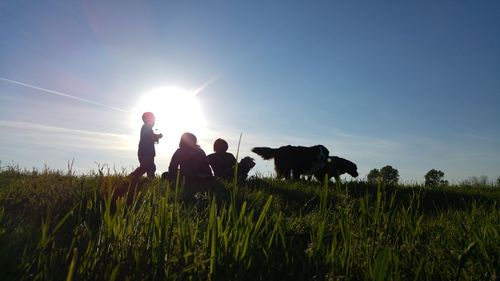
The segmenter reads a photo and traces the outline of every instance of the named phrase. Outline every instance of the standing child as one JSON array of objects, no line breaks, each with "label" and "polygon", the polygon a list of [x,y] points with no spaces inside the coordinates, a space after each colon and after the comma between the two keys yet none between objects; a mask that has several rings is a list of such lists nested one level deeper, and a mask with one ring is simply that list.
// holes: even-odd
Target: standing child
[{"label": "standing child", "polygon": [[156,169],[154,158],[156,155],[154,146],[159,140],[164,135],[160,134],[155,134],[152,129],[155,123],[155,117],[153,113],[149,112],[145,112],[142,117],[144,124],[141,129],[140,139],[138,149],[138,157],[140,166],[133,171],[130,175],[132,177],[137,178],[141,177],[145,172],[149,178],[154,177]]}]

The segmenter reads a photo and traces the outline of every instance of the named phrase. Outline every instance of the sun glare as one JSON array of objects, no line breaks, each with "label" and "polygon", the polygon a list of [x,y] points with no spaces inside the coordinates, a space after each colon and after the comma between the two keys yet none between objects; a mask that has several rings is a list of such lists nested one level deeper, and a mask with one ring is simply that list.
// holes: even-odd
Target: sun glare
[{"label": "sun glare", "polygon": [[[199,101],[196,96],[196,92],[188,91],[174,87],[163,87],[151,91],[144,94],[139,100],[133,111],[131,122],[133,128],[138,131],[142,124],[141,117],[143,113],[148,111],[153,112],[156,117],[156,122],[154,127],[155,133],[162,133],[164,137],[160,141],[158,149],[166,150],[172,152],[177,148],[181,134],[185,132],[190,132],[200,136],[205,135],[207,122],[203,115]],[[134,140],[138,142],[138,135]]]}]

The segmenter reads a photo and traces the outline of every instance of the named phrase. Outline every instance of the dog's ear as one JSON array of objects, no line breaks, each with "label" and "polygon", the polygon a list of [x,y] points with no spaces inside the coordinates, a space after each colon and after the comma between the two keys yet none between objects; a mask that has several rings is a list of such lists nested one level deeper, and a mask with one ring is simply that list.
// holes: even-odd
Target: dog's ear
[{"label": "dog's ear", "polygon": [[329,155],[329,151],[328,150],[325,146],[321,145],[316,146],[318,147],[319,151],[319,158],[321,159],[325,159],[323,160],[327,161]]},{"label": "dog's ear", "polygon": [[323,150],[324,148],[324,153],[328,156],[330,152],[329,151],[325,146],[322,146]]},{"label": "dog's ear", "polygon": [[239,165],[241,165],[245,167],[246,168],[250,169],[254,167],[256,163],[255,163],[254,159],[248,156],[247,156],[240,160]]}]

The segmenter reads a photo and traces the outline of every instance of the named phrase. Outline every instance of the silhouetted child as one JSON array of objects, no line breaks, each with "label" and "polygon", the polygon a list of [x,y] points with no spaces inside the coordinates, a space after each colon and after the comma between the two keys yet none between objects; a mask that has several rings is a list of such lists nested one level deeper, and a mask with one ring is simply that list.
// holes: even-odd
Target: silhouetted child
[{"label": "silhouetted child", "polygon": [[164,136],[161,134],[155,134],[152,129],[155,123],[155,117],[153,113],[149,112],[145,112],[142,117],[144,124],[141,129],[140,138],[138,149],[138,157],[140,166],[133,171],[130,175],[132,177],[137,178],[141,177],[144,173],[147,173],[147,176],[151,178],[155,176],[156,167],[154,162],[154,158],[156,155],[154,145]]},{"label": "silhouetted child", "polygon": [[236,163],[236,159],[232,154],[227,152],[228,148],[228,143],[224,140],[220,138],[214,141],[213,148],[215,152],[207,156],[210,165],[213,171],[215,176],[228,180],[233,178],[234,168]]},{"label": "silhouetted child", "polygon": [[199,146],[197,143],[197,139],[195,135],[191,133],[184,133],[181,137],[179,147],[173,155],[169,167],[168,172],[161,176],[162,178],[175,179],[179,170],[179,172],[181,177],[196,178],[207,178],[212,176],[212,172],[210,168],[206,154]]},{"label": "silhouetted child", "polygon": [[168,172],[162,173],[162,179],[175,180],[177,179],[177,175],[179,174],[179,187],[182,187],[181,192],[181,198],[188,200],[192,200],[194,195],[200,192],[210,192],[220,199],[228,198],[228,193],[223,182],[214,177],[213,176],[209,165],[207,156],[197,143],[197,139],[195,135],[191,133],[184,133],[181,137],[179,147],[173,155],[170,163]]}]

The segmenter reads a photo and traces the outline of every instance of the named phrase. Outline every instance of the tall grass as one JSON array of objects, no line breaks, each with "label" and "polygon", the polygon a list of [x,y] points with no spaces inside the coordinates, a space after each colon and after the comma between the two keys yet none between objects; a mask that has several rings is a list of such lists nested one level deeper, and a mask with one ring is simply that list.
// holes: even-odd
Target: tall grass
[{"label": "tall grass", "polygon": [[[476,192],[444,189],[434,190],[409,186],[393,187],[375,186],[360,182],[333,185],[260,179],[254,179],[244,183],[226,182],[226,189],[232,196],[221,196],[216,192],[188,194],[182,182],[147,181],[140,189],[129,188],[127,179],[121,176],[103,175],[77,176],[56,171],[28,172],[14,169],[0,172],[0,280],[289,280],[494,280],[500,274],[500,214],[497,202],[499,191]],[[137,192],[136,196],[112,196],[124,184],[130,192]]]}]

